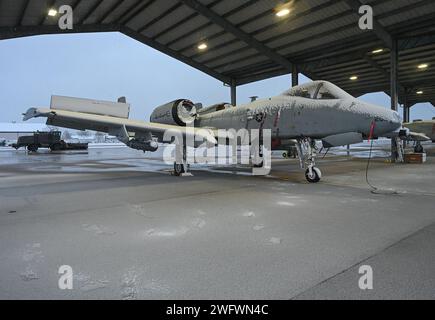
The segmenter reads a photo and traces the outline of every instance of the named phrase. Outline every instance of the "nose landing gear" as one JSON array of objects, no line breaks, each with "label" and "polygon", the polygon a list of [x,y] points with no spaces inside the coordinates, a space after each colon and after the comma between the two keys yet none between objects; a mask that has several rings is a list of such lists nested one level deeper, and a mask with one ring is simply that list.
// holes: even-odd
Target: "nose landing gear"
[{"label": "nose landing gear", "polygon": [[310,183],[316,183],[321,180],[322,174],[319,168],[315,167],[315,163],[316,151],[315,141],[309,138],[302,138],[298,139],[297,148],[301,169],[306,169],[305,174],[306,179]]}]

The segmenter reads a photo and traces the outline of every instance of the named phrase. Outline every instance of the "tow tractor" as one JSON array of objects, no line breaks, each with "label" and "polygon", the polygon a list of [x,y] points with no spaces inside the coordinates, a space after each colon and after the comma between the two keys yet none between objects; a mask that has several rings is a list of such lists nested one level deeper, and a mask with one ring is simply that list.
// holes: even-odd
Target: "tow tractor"
[{"label": "tow tractor", "polygon": [[88,150],[88,143],[68,143],[61,139],[61,131],[41,132],[37,131],[32,135],[19,137],[16,143],[9,145],[16,149],[23,147],[27,148],[28,151],[32,152],[36,152],[40,148],[48,148],[52,151],[73,150]]}]

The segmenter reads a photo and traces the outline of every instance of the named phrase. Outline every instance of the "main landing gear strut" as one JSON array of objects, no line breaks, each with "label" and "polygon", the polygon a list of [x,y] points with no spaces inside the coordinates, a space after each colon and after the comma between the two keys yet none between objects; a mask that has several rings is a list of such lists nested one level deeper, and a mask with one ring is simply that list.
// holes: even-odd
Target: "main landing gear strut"
[{"label": "main landing gear strut", "polygon": [[312,183],[316,183],[320,181],[322,176],[321,171],[315,165],[316,150],[315,141],[309,138],[298,138],[297,148],[301,169],[305,169],[305,176],[308,182]]},{"label": "main landing gear strut", "polygon": [[[189,172],[190,166],[187,162],[187,148],[185,143],[183,144],[182,153],[182,161],[180,162],[175,161],[174,164],[174,175],[177,176],[191,176],[193,175]],[[174,151],[177,152],[177,149]]]}]

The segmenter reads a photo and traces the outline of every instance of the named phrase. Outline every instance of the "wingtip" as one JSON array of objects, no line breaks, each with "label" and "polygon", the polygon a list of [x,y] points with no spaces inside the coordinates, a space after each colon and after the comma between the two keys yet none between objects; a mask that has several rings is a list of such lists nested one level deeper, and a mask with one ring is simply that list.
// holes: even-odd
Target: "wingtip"
[{"label": "wingtip", "polygon": [[26,112],[22,114],[23,116],[23,121],[26,121],[36,116],[37,112],[36,113],[36,108],[29,108]]}]

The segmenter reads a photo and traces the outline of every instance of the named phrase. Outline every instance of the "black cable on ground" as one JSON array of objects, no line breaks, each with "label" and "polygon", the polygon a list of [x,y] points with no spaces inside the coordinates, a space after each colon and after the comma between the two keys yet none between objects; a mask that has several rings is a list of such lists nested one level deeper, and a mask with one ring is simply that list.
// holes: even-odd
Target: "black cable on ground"
[{"label": "black cable on ground", "polygon": [[396,195],[399,194],[396,190],[390,189],[392,190],[380,189],[377,187],[376,187],[369,182],[368,175],[369,167],[372,155],[373,144],[374,140],[372,138],[370,146],[369,155],[367,162],[366,171],[365,178],[366,176],[366,183],[370,186],[371,190],[372,188],[371,193],[376,194],[392,195]]}]

